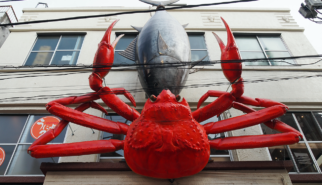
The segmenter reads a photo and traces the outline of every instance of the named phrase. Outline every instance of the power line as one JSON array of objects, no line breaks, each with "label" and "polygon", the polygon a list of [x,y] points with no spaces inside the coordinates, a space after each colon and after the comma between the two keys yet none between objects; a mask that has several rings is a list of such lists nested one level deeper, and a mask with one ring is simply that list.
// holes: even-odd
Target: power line
[{"label": "power line", "polygon": [[[21,101],[36,100],[49,99],[53,99],[65,97],[70,96],[83,96],[87,93],[66,93],[68,94],[50,95],[40,95],[28,97],[20,97],[22,96],[16,97],[4,98],[0,99],[0,103],[7,102],[14,102]],[[278,77],[265,79],[251,80],[244,80],[243,83],[246,84],[256,83],[273,82],[280,81],[295,80],[300,79],[313,78],[322,77],[322,73],[317,75],[307,75],[288,77],[281,77],[283,78]],[[173,88],[182,88],[186,89],[191,88],[196,88],[205,87],[216,86],[229,85],[231,84],[227,81],[228,82],[219,82],[203,84],[193,84],[184,86],[180,86],[172,87]],[[144,92],[145,88],[136,88],[138,89],[134,89],[126,90],[131,93]],[[110,93],[114,93],[112,92],[105,92],[106,94]],[[99,95],[104,95],[104,92]],[[86,92],[89,93],[91,92]]]},{"label": "power line", "polygon": [[[291,63],[284,60],[288,60],[296,59],[311,58],[321,58],[322,56],[322,55],[306,55],[304,56],[281,57],[271,58],[257,58],[253,59],[231,60],[222,60],[202,61],[200,64],[200,61],[194,62],[196,61],[187,61],[159,64],[153,63],[152,65],[151,63],[139,64],[135,63],[129,64],[122,63],[118,64],[114,64],[98,65],[93,66],[93,64],[89,65],[80,64],[76,65],[43,65],[21,66],[14,66],[12,65],[0,66],[0,69],[24,69],[41,67],[42,68],[53,68],[62,67],[67,68],[63,70],[70,70],[72,69],[74,70],[90,68],[105,68],[112,67],[111,71],[115,69],[112,68],[135,67],[152,67],[165,68],[169,67],[200,66],[205,66],[210,64],[231,63],[243,63],[247,62],[247,63],[251,62],[266,61],[270,60],[276,63],[277,62],[283,63],[288,65],[297,66],[304,66],[313,65],[318,63],[322,61],[322,59],[315,62],[310,63],[306,64],[299,64]],[[19,71],[22,72],[30,72],[30,70],[26,71]],[[54,71],[57,70],[61,70],[63,69],[54,69]],[[42,70],[37,70],[38,72]],[[46,70],[44,71],[48,71],[50,70]]]},{"label": "power line", "polygon": [[150,10],[137,11],[123,12],[116,13],[110,14],[105,14],[86,16],[81,16],[62,18],[56,19],[40,20],[24,22],[11,23],[5,24],[0,24],[0,26],[11,26],[18,25],[33,24],[51,22],[64,21],[71,20],[84,19],[102,17],[106,17],[120,15],[132,14],[139,13],[146,13],[159,11],[170,10],[180,9],[191,8],[206,6],[221,5],[226,4],[230,4],[246,2],[259,1],[257,0],[240,0],[236,1],[222,2],[216,3],[202,4],[192,5],[188,5],[176,7],[162,9]]}]

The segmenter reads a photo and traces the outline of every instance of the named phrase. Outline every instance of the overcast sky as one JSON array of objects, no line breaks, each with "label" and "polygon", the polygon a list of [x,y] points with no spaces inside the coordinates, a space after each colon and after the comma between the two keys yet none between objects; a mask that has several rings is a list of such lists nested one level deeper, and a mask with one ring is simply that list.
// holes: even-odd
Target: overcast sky
[{"label": "overcast sky", "polygon": [[[301,4],[305,0],[259,0],[256,2],[250,2],[238,3],[230,5],[221,5],[217,7],[250,7],[273,8],[287,8],[291,9],[291,13],[294,18],[298,24],[306,29],[305,34],[308,38],[318,53],[322,55],[322,43],[321,45],[322,37],[322,24],[317,24],[303,18],[298,12]],[[0,3],[0,5],[13,5],[15,11],[19,19],[22,14],[22,8],[34,8],[38,2],[43,2],[47,3],[49,7],[81,7],[90,6],[94,7],[103,6],[131,6],[148,7],[148,5],[137,0],[24,0],[26,1],[4,3]],[[229,0],[181,0],[177,3],[190,5],[192,4],[213,3],[227,1]]]}]

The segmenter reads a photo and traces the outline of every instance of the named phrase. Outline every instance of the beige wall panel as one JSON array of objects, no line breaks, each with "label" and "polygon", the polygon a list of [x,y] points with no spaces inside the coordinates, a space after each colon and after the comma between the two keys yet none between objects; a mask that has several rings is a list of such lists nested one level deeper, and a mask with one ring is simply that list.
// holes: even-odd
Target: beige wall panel
[{"label": "beige wall panel", "polygon": [[[292,185],[289,176],[285,170],[272,170],[270,171],[266,170],[256,170],[251,171],[203,171],[195,175],[188,177],[176,179],[173,185],[185,184],[186,185],[201,185],[205,184],[210,185],[230,185],[234,184],[243,185],[257,184],[266,185]],[[44,185],[56,185],[60,184],[69,185],[80,185],[78,184],[87,185],[120,185],[118,184],[127,185],[172,185],[168,180],[150,178],[135,174],[134,172],[92,172],[86,171],[84,172],[48,172],[45,181]]]}]

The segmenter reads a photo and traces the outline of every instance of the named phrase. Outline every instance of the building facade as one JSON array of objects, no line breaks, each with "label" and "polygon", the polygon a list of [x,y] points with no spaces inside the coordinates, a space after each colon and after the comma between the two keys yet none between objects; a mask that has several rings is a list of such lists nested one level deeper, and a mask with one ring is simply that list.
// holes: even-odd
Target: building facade
[{"label": "building facade", "polygon": [[[244,62],[242,76],[245,81],[245,95],[254,98],[263,98],[285,103],[289,108],[288,113],[280,119],[301,132],[305,137],[299,144],[266,148],[225,151],[211,150],[210,161],[217,164],[234,164],[239,161],[245,167],[235,168],[210,168],[192,177],[178,179],[175,183],[187,183],[206,182],[210,184],[292,184],[307,183],[312,184],[321,182],[322,150],[322,100],[320,80],[321,65],[315,62],[320,58],[297,58],[284,61],[269,60],[269,58],[316,55],[316,52],[303,33],[304,29],[298,26],[287,9],[197,8],[168,11],[169,13],[183,25],[189,23],[186,29],[191,47],[191,60],[196,61],[206,56],[205,61],[220,61],[221,51],[212,32],[216,33],[226,42],[227,34],[220,17],[225,19],[233,31],[242,59],[259,58],[263,60]],[[115,49],[115,57],[114,64],[133,64],[133,62],[122,57],[116,53],[124,50],[138,34],[130,25],[142,27],[155,13],[135,14],[16,26],[10,29],[10,34],[0,51],[1,80],[0,113],[0,147],[5,153],[0,169],[0,182],[16,182],[14,178],[25,177],[24,181],[43,183],[44,171],[39,169],[42,162],[64,163],[69,164],[73,163],[124,164],[123,150],[112,153],[67,157],[40,159],[31,158],[27,153],[27,149],[35,139],[31,135],[31,130],[35,122],[49,115],[45,106],[49,101],[62,97],[82,95],[92,91],[88,84],[88,78],[93,69],[83,67],[92,64],[97,47],[108,26],[116,19],[121,19],[113,30],[112,39],[121,34],[125,34]],[[155,180],[139,176],[129,171],[115,172],[119,170],[102,171],[95,167],[92,171],[86,170],[79,172],[81,168],[74,170],[46,171],[45,184],[67,184],[72,182],[76,184],[101,184],[123,182],[120,184],[152,184],[165,184],[170,182],[163,180]],[[189,103],[192,111],[196,110],[199,98],[209,90],[229,91],[229,84],[223,74],[219,64],[205,62],[203,66],[197,66],[193,69],[181,94]],[[44,8],[24,9],[24,13],[19,21],[27,21],[112,13],[118,12],[147,10],[144,8],[112,7],[100,8]],[[139,80],[136,68],[123,66],[114,68],[105,78],[106,87],[122,87],[131,92],[137,104],[136,108],[140,113],[147,99]],[[70,123],[56,140],[50,143],[68,143],[104,139],[124,139],[125,135],[115,135],[84,127]],[[256,125],[251,127],[220,134],[209,135],[209,139],[233,136],[271,134],[275,132],[262,125]],[[95,109],[88,109],[86,113],[105,118],[130,124],[130,122],[117,115],[100,100],[96,101],[108,111],[108,116]],[[256,164],[274,164],[266,162],[275,162],[291,161],[293,165],[290,169],[265,167],[261,168],[246,166]],[[243,115],[241,111],[230,109],[219,117],[215,117],[202,123]],[[209,98],[203,105],[210,103],[216,98]],[[126,97],[119,97],[130,105]],[[75,64],[79,67],[67,67]]]}]

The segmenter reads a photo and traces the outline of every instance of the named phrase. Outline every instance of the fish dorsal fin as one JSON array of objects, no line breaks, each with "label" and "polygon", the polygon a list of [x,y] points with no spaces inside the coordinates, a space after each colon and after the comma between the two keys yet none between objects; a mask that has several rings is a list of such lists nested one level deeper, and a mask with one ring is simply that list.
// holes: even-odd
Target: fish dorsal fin
[{"label": "fish dorsal fin", "polygon": [[159,31],[158,40],[158,50],[160,55],[164,54],[168,51],[168,47],[166,43],[163,39],[160,32]]},{"label": "fish dorsal fin", "polygon": [[166,6],[177,2],[180,0],[175,0],[161,1],[144,0],[138,0],[147,4],[148,4],[156,6],[160,6],[160,5],[162,6]]},{"label": "fish dorsal fin", "polygon": [[183,25],[182,24],[183,28],[185,28],[190,24],[188,23]]},{"label": "fish dorsal fin", "polygon": [[143,28],[143,27],[130,26],[139,32],[141,32]]},{"label": "fish dorsal fin", "polygon": [[136,59],[136,45],[138,37],[136,37],[129,45],[124,51],[117,53],[120,55],[130,60],[135,61]]}]

